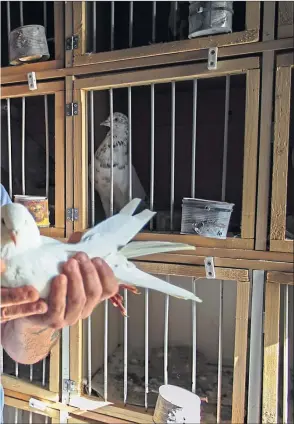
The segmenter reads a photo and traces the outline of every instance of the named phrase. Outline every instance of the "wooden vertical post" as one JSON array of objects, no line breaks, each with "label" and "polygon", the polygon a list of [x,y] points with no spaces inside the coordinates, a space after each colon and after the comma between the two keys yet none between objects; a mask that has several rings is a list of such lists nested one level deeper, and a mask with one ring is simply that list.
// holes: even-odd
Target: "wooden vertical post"
[{"label": "wooden vertical post", "polygon": [[[65,140],[66,150],[66,156],[65,160],[66,166],[66,179],[65,183],[66,187],[65,204],[66,209],[74,207],[73,187],[74,183],[74,175],[73,170],[74,156],[73,143],[74,145],[73,136],[74,116],[65,116],[66,142]],[[73,77],[65,77],[65,85],[66,91],[64,109],[68,103],[69,104],[73,102]],[[66,219],[65,228],[65,236],[68,238],[72,234],[73,230],[73,222]]]},{"label": "wooden vertical post", "polygon": [[[66,39],[67,39],[73,36],[73,12],[74,2],[69,1],[65,1],[65,32],[64,45],[64,49],[66,49]],[[72,67],[73,65],[73,50],[65,50],[65,67]]]},{"label": "wooden vertical post", "polygon": [[278,388],[279,366],[279,332],[280,310],[280,284],[267,282],[266,284],[265,303],[264,339],[264,356],[263,379],[263,390],[262,413],[262,423],[278,423]]},{"label": "wooden vertical post", "polygon": [[258,127],[259,105],[260,70],[257,69],[247,71],[246,80],[246,111],[245,126],[244,149],[244,162],[243,167],[244,171],[243,182],[242,209],[241,239],[254,239],[255,218],[256,206],[256,183],[257,163],[258,141]]},{"label": "wooden vertical post", "polygon": [[291,67],[281,67],[277,69],[276,80],[275,109],[275,121],[274,142],[272,184],[272,196],[271,223],[270,240],[284,240],[286,232],[287,188],[289,140],[290,120],[291,86]]},{"label": "wooden vertical post", "polygon": [[63,90],[59,92],[55,93],[55,182],[56,186],[55,193],[55,227],[65,229],[65,169],[64,165],[65,161],[65,109],[64,105],[65,101],[65,94]]},{"label": "wooden vertical post", "polygon": [[[260,129],[259,162],[257,202],[257,215],[258,219],[256,223],[256,235],[255,250],[266,250],[267,245],[268,227],[269,204],[270,192],[270,163],[271,151],[272,129],[273,90],[274,74],[274,51],[267,51],[262,54],[262,72],[261,95]],[[274,40],[275,16],[275,2],[264,2],[263,31],[263,41],[269,41]]]},{"label": "wooden vertical post", "polygon": [[237,282],[236,318],[235,333],[234,367],[233,391],[232,410],[232,423],[237,424],[244,423],[245,407],[245,393],[247,354],[248,326],[249,305],[250,299],[250,282]]},{"label": "wooden vertical post", "polygon": [[76,56],[80,56],[86,53],[86,10],[87,2],[83,0],[84,1],[81,1],[73,2],[73,31],[74,35],[78,36],[79,39],[78,44],[78,48],[74,50],[73,55]]},{"label": "wooden vertical post", "polygon": [[75,208],[79,208],[79,216],[78,220],[74,222],[74,231],[84,231],[88,226],[88,166],[87,159],[88,155],[87,134],[87,107],[86,100],[87,98],[85,90],[74,90],[74,102],[78,103],[79,111],[78,115],[74,117],[74,175],[78,175],[80,177],[75,180],[74,189],[74,200]]}]

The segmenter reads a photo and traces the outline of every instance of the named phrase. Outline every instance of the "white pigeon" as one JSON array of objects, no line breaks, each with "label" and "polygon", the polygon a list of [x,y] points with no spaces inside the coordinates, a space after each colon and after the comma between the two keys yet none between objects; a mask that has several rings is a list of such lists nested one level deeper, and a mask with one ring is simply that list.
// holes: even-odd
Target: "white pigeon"
[{"label": "white pigeon", "polygon": [[[113,214],[118,212],[129,202],[129,121],[127,116],[116,111],[113,115]],[[95,189],[99,194],[106,217],[110,217],[110,205],[111,165],[111,129],[95,153],[94,166],[94,183]],[[133,165],[132,166],[132,197],[146,200],[146,194]],[[109,116],[106,121],[99,124],[111,128],[111,117]],[[91,176],[91,167],[89,174]]]},{"label": "white pigeon", "polygon": [[[133,292],[137,292],[135,286],[152,289],[162,292],[175,297],[201,302],[193,293],[148,274],[138,269],[133,263],[127,260],[137,257],[156,253],[185,250],[195,250],[194,246],[180,243],[158,242],[129,242],[144,227],[156,213],[146,209],[138,214],[133,215],[141,200],[133,199],[118,214],[107,219],[86,232],[78,244],[66,244],[40,235],[38,228],[30,213],[23,205],[13,203],[1,207],[1,258],[5,260],[6,270],[1,276],[1,286],[6,287],[20,287],[24,285],[33,285],[39,292],[41,297],[46,299],[49,295],[52,278],[59,274],[63,263],[78,252],[85,252],[90,258],[97,257],[103,258],[113,271],[123,288],[127,288]],[[123,312],[122,297],[118,294],[110,300]],[[12,249],[6,249],[11,243],[16,246]]]}]

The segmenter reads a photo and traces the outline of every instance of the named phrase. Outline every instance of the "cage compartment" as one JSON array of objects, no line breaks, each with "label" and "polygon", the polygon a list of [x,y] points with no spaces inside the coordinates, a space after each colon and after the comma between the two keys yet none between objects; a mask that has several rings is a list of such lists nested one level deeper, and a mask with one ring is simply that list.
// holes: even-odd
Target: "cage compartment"
[{"label": "cage compartment", "polygon": [[[15,1],[12,3],[4,0],[1,4],[1,47],[1,66],[4,67],[12,66],[9,61],[9,34],[15,29],[25,25],[41,25],[45,27],[47,42],[50,56],[49,61],[62,59],[62,53],[64,41],[58,37],[62,34],[60,26],[62,23],[60,19],[63,12],[63,5],[52,1]],[[46,60],[43,65],[46,69]]]},{"label": "cage compartment", "polygon": [[[282,64],[277,68],[275,84],[275,102],[274,107],[275,111],[274,134],[273,140],[272,177],[271,215],[270,220],[270,250],[284,252],[293,252],[294,236],[294,130],[294,74],[293,65],[286,65],[287,55],[283,55],[278,58]],[[289,60],[293,63],[293,58]]]},{"label": "cage compartment", "polygon": [[[253,152],[257,147],[257,127],[254,122],[258,115],[258,71],[253,71],[249,78],[242,74],[211,78],[201,78],[201,73],[197,79],[197,87],[195,91],[195,80],[188,78],[184,81],[158,83],[145,85],[138,83],[134,86],[118,88],[99,89],[99,77],[93,79],[93,90],[80,95],[88,98],[82,101],[82,118],[87,152],[84,163],[79,161],[85,172],[84,187],[81,187],[80,199],[88,199],[87,208],[88,214],[85,218],[86,225],[92,225],[105,217],[105,212],[96,186],[91,183],[91,178],[98,174],[92,171],[91,163],[100,164],[95,159],[96,152],[103,140],[111,138],[111,130],[100,125],[110,114],[112,100],[112,109],[114,114],[118,112],[131,117],[126,122],[125,140],[127,145],[131,145],[131,161],[146,194],[144,206],[153,208],[159,215],[146,229],[148,236],[159,232],[162,237],[179,234],[182,199],[190,196],[217,201],[223,200],[235,204],[227,240],[221,241],[226,245],[227,241],[238,246],[245,245],[249,248],[253,248],[254,226],[251,215],[255,213],[254,198],[249,193],[255,191],[255,184],[250,169],[254,172],[255,162],[252,158]],[[140,197],[134,189],[132,179],[132,194],[129,190],[129,170],[123,176],[125,204],[130,197]],[[103,190],[110,203],[111,191],[111,159]],[[117,201],[118,186],[113,188],[114,214],[123,206]],[[118,173],[115,162],[118,146],[114,140],[114,185],[119,185],[115,178]],[[76,142],[81,150],[81,133],[76,132]],[[79,80],[77,84],[80,88],[88,84],[88,80]],[[195,236],[198,243],[206,245],[206,239]],[[246,120],[250,120],[252,131],[245,127]],[[184,74],[185,67],[179,68],[179,72]],[[79,205],[80,210],[84,212],[85,206]],[[111,142],[107,146],[111,153]],[[101,83],[105,87],[103,76]],[[124,159],[128,167],[128,159]],[[87,195],[82,194],[83,189]]]},{"label": "cage compartment", "polygon": [[[20,94],[5,98],[5,93],[9,94],[9,86],[2,90],[1,109],[1,181],[13,200],[15,195],[44,196],[48,198],[50,228],[42,228],[41,233],[58,237],[63,237],[65,224],[64,201],[64,123],[62,119],[64,115],[64,107],[62,112],[59,107],[64,105],[63,94],[63,83],[50,82],[38,85],[40,90],[32,95],[27,86],[15,86],[14,90]],[[46,89],[42,96],[42,87]],[[21,93],[25,94],[22,98]]]},{"label": "cage compartment", "polygon": [[5,404],[3,414],[3,422],[9,424],[14,424],[18,422],[20,423],[41,424],[51,424],[53,419],[49,416],[39,411],[39,413],[30,408],[29,403],[25,401],[20,400],[16,400],[12,398],[6,399],[7,404]]},{"label": "cage compartment", "polygon": [[[77,65],[125,59],[145,58],[146,63],[155,55],[197,50],[203,48],[252,42],[259,41],[260,11],[260,2],[232,2],[234,7],[232,30],[232,34],[221,34],[189,40],[189,2],[126,2],[109,2],[82,2],[73,6],[74,21],[74,32],[79,38],[79,47],[74,53],[74,64]],[[114,69],[117,64],[113,63]]]}]

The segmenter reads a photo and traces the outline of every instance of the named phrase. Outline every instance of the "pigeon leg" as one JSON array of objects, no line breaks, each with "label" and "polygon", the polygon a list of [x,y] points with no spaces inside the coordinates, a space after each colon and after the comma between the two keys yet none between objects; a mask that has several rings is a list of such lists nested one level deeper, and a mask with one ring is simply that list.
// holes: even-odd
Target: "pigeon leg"
[{"label": "pigeon leg", "polygon": [[[114,307],[118,307],[118,308],[123,316],[127,316],[126,313],[126,311],[123,305],[123,297],[119,294],[117,292],[117,294],[113,296],[110,300]],[[122,284],[121,283],[120,288],[129,290],[130,291],[135,294],[140,294],[135,286],[128,285],[124,284]]]}]

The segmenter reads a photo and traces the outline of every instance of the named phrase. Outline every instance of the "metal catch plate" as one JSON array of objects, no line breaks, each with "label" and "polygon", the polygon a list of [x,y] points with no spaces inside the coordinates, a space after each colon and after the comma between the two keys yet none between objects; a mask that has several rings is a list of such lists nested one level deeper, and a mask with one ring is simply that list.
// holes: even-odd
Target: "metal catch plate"
[{"label": "metal catch plate", "polygon": [[77,221],[79,219],[79,215],[78,210],[77,208],[68,208],[67,211],[66,215],[66,219],[69,221]]},{"label": "metal catch plate", "polygon": [[214,262],[213,257],[206,257],[204,260],[206,274],[206,278],[209,279],[214,279],[216,278],[215,273]]},{"label": "metal catch plate", "polygon": [[73,35],[75,36],[69,37],[66,40],[66,49],[67,51],[76,49],[78,48],[78,44],[79,38],[77,35]]},{"label": "metal catch plate", "polygon": [[66,116],[74,116],[78,115],[78,103],[70,103],[66,105]]},{"label": "metal catch plate", "polygon": [[208,70],[216,70],[217,68],[218,49],[217,47],[216,47],[214,48],[210,48],[208,51]]},{"label": "metal catch plate", "polygon": [[32,91],[35,90],[37,90],[37,85],[36,76],[35,72],[31,72],[27,74],[28,82],[29,89]]}]

